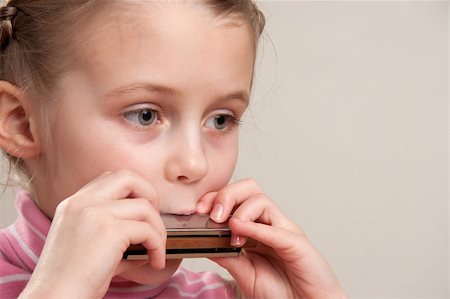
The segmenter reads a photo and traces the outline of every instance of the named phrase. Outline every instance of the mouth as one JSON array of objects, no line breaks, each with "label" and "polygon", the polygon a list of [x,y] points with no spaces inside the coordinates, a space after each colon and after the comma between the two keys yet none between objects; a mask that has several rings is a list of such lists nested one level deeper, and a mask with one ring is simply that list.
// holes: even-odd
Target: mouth
[{"label": "mouth", "polygon": [[174,213],[169,213],[174,215],[177,216],[189,216],[195,214],[195,209],[188,209],[190,210],[186,210],[178,211]]},{"label": "mouth", "polygon": [[160,213],[163,214],[171,214],[181,216],[187,216],[192,215],[196,213],[196,209],[195,206],[193,207],[178,207],[178,210],[177,207],[172,207],[168,209],[160,210]]},{"label": "mouth", "polygon": [[159,212],[162,214],[187,215],[191,215],[196,213],[196,209],[198,201],[199,200],[197,194],[192,195],[187,192],[182,194],[179,192],[174,191],[173,193],[166,194],[161,196],[160,201]]}]

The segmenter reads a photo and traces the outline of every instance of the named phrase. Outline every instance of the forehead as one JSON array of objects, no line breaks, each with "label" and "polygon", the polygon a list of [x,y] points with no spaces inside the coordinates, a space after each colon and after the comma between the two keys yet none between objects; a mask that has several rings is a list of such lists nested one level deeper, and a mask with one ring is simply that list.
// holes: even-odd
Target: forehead
[{"label": "forehead", "polygon": [[78,51],[83,57],[83,66],[94,80],[98,80],[99,93],[114,87],[137,81],[156,81],[168,85],[176,84],[180,90],[187,86],[191,89],[215,86],[226,86],[236,89],[250,88],[254,62],[255,48],[250,28],[244,21],[239,22],[234,17],[232,21],[215,15],[206,6],[185,1],[164,2],[158,1],[146,1],[137,6],[131,5],[120,10],[109,9],[99,13],[85,28],[80,34],[82,42],[78,47]]}]

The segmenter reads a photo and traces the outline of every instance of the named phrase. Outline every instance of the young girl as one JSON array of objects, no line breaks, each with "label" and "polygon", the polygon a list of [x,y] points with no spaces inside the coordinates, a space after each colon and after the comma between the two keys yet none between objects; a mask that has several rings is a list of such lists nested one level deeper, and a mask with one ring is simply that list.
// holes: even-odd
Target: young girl
[{"label": "young girl", "polygon": [[[0,146],[29,182],[29,188],[17,195],[18,221],[0,233],[0,298],[194,298],[346,298],[345,294],[327,263],[312,246],[298,227],[282,213],[251,178],[228,184],[236,161],[238,145],[238,124],[249,103],[257,43],[264,25],[264,17],[251,0],[183,1],[110,0],[11,0],[0,11],[1,48],[0,77]],[[166,233],[159,213],[187,214],[208,213],[215,222],[224,222],[231,214],[232,245],[239,247],[250,237],[259,241],[258,245],[237,257],[213,258],[215,262],[229,271],[235,281],[227,281],[212,273],[194,273],[180,267],[180,260],[165,260]],[[148,250],[149,261],[126,261],[121,257],[130,244],[143,244]]]}]

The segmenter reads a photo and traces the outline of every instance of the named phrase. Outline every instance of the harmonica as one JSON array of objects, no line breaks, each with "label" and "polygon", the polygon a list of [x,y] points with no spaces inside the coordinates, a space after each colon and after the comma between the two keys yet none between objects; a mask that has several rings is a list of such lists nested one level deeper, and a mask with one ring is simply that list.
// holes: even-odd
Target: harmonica
[{"label": "harmonica", "polygon": [[[247,248],[256,247],[257,243],[254,239],[248,238],[247,242],[241,247],[234,247],[230,245],[231,237],[231,231],[227,222],[223,223],[217,223],[211,220],[207,214],[178,215],[170,214],[160,214],[165,225],[167,233],[166,252],[166,259],[173,259],[209,257],[223,257],[236,256],[240,254],[243,248]],[[146,248],[140,243],[135,245],[130,245],[123,255],[123,259],[132,260],[140,260],[148,258]]]}]

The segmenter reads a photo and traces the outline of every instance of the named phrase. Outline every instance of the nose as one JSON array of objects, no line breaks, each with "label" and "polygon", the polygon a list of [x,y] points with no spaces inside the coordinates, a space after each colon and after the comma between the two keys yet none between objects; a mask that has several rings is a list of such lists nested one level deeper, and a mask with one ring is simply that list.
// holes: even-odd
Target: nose
[{"label": "nose", "polygon": [[178,182],[186,184],[190,184],[198,181],[205,177],[209,169],[208,161],[203,146],[201,136],[197,135],[196,136],[190,135],[183,138],[177,138],[176,146],[172,147],[170,155],[166,163],[166,175],[169,180],[174,182]]}]

